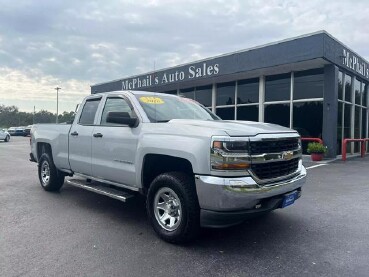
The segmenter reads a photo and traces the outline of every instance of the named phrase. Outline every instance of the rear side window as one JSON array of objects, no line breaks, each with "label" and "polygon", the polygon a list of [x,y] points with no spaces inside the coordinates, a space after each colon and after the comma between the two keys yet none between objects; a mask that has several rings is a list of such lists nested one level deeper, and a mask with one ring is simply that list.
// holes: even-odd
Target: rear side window
[{"label": "rear side window", "polygon": [[79,124],[84,125],[92,125],[94,124],[94,120],[97,109],[100,102],[100,99],[94,99],[90,100],[87,100],[84,106],[79,120]]},{"label": "rear side window", "polygon": [[131,117],[133,116],[133,112],[131,108],[126,100],[122,98],[108,98],[106,101],[101,120],[101,125],[118,125],[115,123],[110,123],[106,122],[107,116],[109,112],[125,112]]}]

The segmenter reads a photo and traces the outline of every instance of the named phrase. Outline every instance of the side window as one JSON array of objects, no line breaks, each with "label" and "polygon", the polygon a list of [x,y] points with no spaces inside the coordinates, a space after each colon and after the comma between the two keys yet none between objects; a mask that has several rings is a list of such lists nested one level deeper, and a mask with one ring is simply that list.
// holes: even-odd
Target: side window
[{"label": "side window", "polygon": [[87,100],[83,108],[81,115],[79,119],[79,124],[84,125],[93,125],[96,112],[101,99],[94,99],[90,100]]},{"label": "side window", "polygon": [[116,97],[117,98],[107,98],[104,109],[102,115],[101,121],[101,125],[108,125],[113,126],[118,124],[115,123],[110,123],[106,122],[107,116],[109,112],[125,112],[131,117],[133,116],[133,112],[127,101],[125,99]]}]

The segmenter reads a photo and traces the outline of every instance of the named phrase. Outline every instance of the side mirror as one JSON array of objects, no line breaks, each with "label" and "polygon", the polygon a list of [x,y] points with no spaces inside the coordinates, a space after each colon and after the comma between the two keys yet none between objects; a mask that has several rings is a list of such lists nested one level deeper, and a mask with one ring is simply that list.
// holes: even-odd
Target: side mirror
[{"label": "side mirror", "polygon": [[130,127],[134,127],[136,126],[138,122],[138,118],[135,117],[131,118],[129,114],[126,112],[109,112],[106,120],[109,123],[114,123],[118,124],[127,125]]}]

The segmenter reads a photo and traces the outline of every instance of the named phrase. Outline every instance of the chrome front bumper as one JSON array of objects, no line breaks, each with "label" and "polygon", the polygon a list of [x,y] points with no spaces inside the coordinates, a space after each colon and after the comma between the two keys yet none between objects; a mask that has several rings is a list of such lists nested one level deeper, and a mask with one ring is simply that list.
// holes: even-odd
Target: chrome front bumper
[{"label": "chrome front bumper", "polygon": [[[246,212],[247,214],[260,212],[259,211],[258,207],[263,200],[275,198],[279,196],[295,190],[300,190],[306,179],[306,170],[300,161],[298,174],[293,177],[264,185],[259,185],[251,176],[245,177],[228,178],[211,176],[196,175],[195,180],[197,193],[202,215],[207,212],[211,212],[213,214],[219,212],[224,215],[224,213],[241,212]],[[204,227],[212,224],[202,224]],[[277,207],[272,206],[269,210]]]}]

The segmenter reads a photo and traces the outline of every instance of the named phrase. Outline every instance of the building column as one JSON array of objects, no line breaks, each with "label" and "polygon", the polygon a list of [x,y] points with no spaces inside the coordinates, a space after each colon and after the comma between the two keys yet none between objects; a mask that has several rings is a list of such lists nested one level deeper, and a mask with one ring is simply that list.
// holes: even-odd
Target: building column
[{"label": "building column", "polygon": [[212,85],[212,112],[216,114],[216,85],[214,82]]},{"label": "building column", "polygon": [[264,111],[265,93],[265,76],[260,76],[259,79],[259,108],[258,121],[260,122],[264,122]]},{"label": "building column", "polygon": [[291,76],[290,89],[290,124],[289,122],[290,126],[288,127],[293,128],[293,105],[294,89],[294,72],[291,72]]},{"label": "building column", "polygon": [[326,156],[329,158],[335,158],[337,154],[337,126],[338,104],[338,67],[332,64],[324,66],[324,89],[323,112],[323,119],[322,138],[324,142],[328,149]]}]

